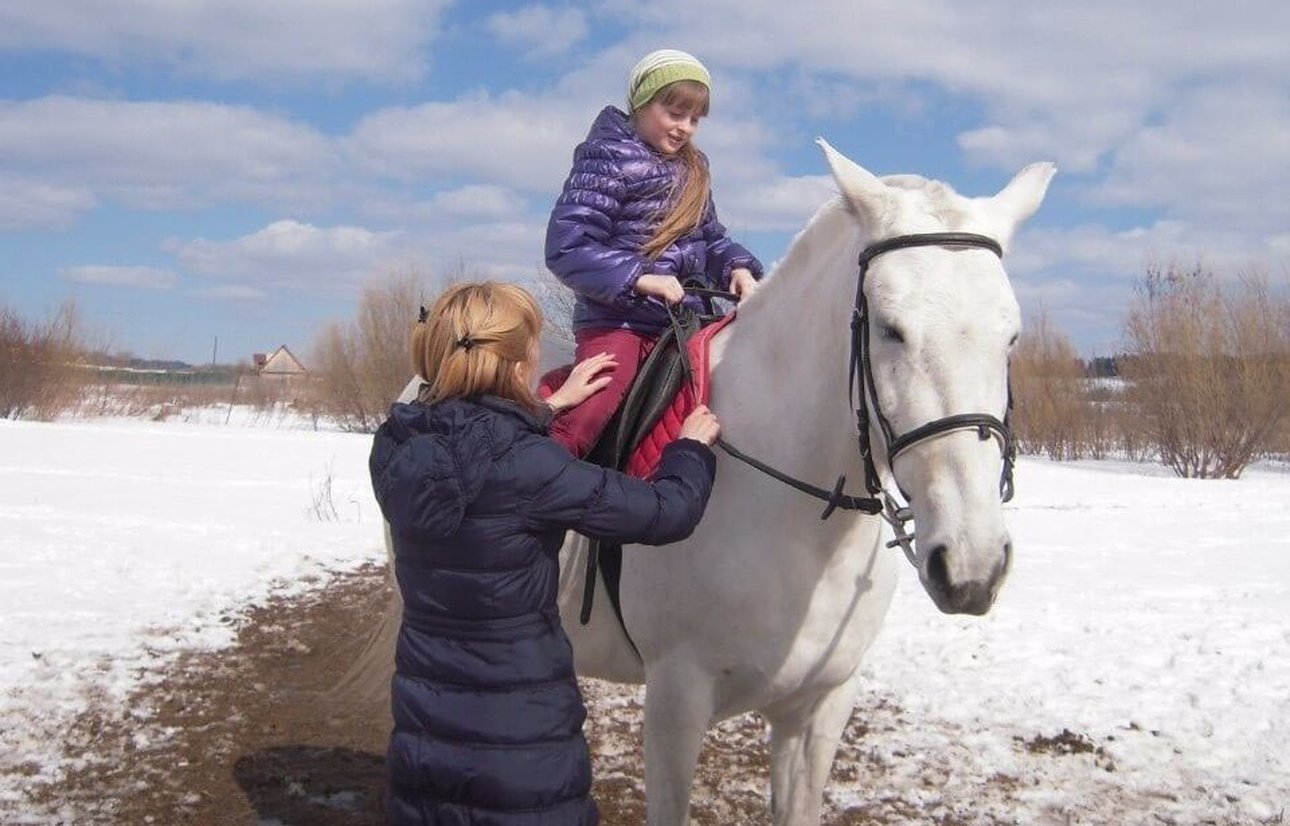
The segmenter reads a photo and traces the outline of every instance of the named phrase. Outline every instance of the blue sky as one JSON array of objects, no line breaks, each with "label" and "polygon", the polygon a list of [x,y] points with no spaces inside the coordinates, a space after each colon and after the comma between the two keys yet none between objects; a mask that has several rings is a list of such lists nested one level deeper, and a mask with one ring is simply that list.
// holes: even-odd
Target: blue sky
[{"label": "blue sky", "polygon": [[10,0],[0,5],[0,301],[34,320],[73,297],[98,341],[146,357],[207,361],[218,336],[220,361],[235,361],[284,343],[305,357],[324,322],[352,318],[361,286],[394,271],[470,272],[527,282],[540,270],[546,215],[566,172],[572,150],[601,106],[623,99],[626,72],[643,53],[666,45],[697,53],[715,75],[713,109],[696,138],[712,163],[718,209],[732,233],[771,265],[832,188],[813,138],[820,136],[876,174],[914,172],[946,181],[965,195],[991,195],[1028,161],[1054,160],[1060,168],[1043,208],[1016,239],[1007,265],[1025,312],[1045,311],[1086,354],[1114,352],[1134,284],[1150,261],[1201,259],[1225,273],[1257,268],[1283,278],[1290,251],[1290,4],[1091,0],[1077,4],[895,0],[670,0],[535,4],[436,0],[192,0]]}]

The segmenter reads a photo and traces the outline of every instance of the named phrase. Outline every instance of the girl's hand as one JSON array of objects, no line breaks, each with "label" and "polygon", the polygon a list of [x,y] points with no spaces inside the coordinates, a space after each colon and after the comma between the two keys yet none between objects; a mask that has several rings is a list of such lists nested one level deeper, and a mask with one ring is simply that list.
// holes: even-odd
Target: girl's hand
[{"label": "girl's hand", "polygon": [[682,286],[676,276],[656,274],[644,274],[639,277],[635,284],[635,292],[644,295],[650,295],[658,297],[668,304],[676,304],[683,300],[685,294]]},{"label": "girl's hand", "polygon": [[555,413],[574,407],[605,387],[611,380],[612,370],[617,364],[615,357],[609,353],[603,352],[575,364],[568,378],[561,386],[546,399],[547,403]]},{"label": "girl's hand", "polygon": [[758,289],[758,283],[748,268],[736,268],[731,271],[730,287],[732,292],[742,301],[752,295]]},{"label": "girl's hand", "polygon": [[683,423],[679,433],[679,438],[687,438],[696,440],[710,447],[714,444],[720,433],[720,425],[714,413],[705,405],[701,405],[688,415]]}]

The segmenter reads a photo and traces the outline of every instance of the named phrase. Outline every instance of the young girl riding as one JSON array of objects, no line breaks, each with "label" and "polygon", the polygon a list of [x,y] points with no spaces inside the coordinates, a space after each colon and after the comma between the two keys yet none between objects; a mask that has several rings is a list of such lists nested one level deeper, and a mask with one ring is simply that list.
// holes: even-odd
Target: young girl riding
[{"label": "young girl riding", "polygon": [[[590,826],[599,820],[589,793],[591,780],[588,748],[582,732],[585,710],[574,675],[572,652],[558,613],[559,552],[567,529],[612,542],[661,544],[687,537],[700,520],[711,490],[716,460],[710,449],[720,426],[704,407],[685,420],[679,439],[665,448],[657,473],[648,483],[577,460],[546,435],[551,409],[529,390],[538,364],[541,315],[531,295],[511,284],[461,284],[445,292],[412,334],[413,367],[425,381],[415,403],[395,405],[375,436],[370,462],[373,488],[391,532],[396,577],[404,603],[391,694],[395,726],[388,747],[387,819],[392,824],[492,824],[496,826]],[[555,407],[574,407],[597,391],[595,377],[577,371],[550,399]]]},{"label": "young girl riding", "polygon": [[712,202],[707,158],[691,142],[701,120],[708,113],[711,82],[707,69],[691,54],[662,49],[646,56],[631,71],[628,87],[628,113],[610,105],[599,113],[585,141],[575,148],[573,166],[550,217],[546,239],[546,262],[551,271],[577,294],[573,320],[577,362],[587,370],[603,370],[606,387],[583,404],[556,415],[550,435],[579,457],[587,455],[625,396],[640,365],[669,321],[665,304],[683,303],[701,311],[702,303],[682,291],[686,282],[732,292],[742,299],[753,292],[763,269],[758,259],[728,236]]}]

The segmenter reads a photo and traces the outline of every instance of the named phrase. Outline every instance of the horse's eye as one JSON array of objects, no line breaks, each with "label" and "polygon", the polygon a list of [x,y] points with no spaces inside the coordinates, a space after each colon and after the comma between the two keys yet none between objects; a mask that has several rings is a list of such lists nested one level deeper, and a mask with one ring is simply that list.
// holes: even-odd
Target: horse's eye
[{"label": "horse's eye", "polygon": [[1008,347],[1011,348],[1016,345],[1019,339],[1019,334],[1014,334],[1010,339],[1008,343]]},{"label": "horse's eye", "polygon": [[900,330],[894,325],[884,323],[880,325],[879,331],[880,335],[883,339],[900,343],[904,343],[905,339]]}]

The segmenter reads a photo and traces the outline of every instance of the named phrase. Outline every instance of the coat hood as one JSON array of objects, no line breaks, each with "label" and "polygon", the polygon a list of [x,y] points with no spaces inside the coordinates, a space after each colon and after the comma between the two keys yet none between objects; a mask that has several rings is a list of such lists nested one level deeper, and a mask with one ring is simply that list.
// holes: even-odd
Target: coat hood
[{"label": "coat hood", "polygon": [[606,106],[597,116],[590,129],[586,140],[590,142],[599,141],[630,141],[640,143],[643,147],[647,147],[639,138],[626,113],[614,106]]},{"label": "coat hood", "polygon": [[478,498],[490,468],[523,430],[544,431],[543,422],[518,406],[504,400],[485,397],[473,400],[453,399],[428,406],[417,403],[392,405],[389,417],[376,432],[369,463],[374,492],[383,514],[394,531],[416,538],[436,540],[448,537],[458,530],[468,507]]}]

